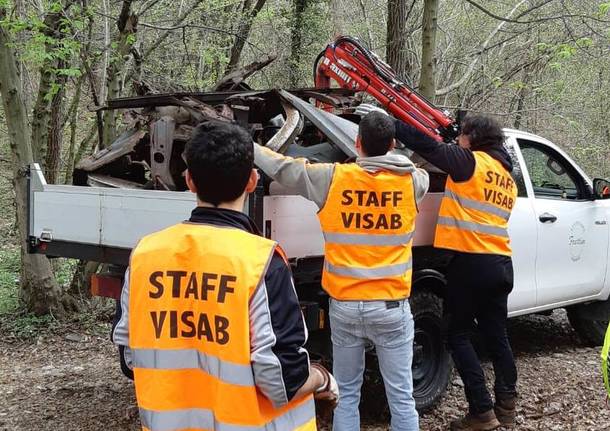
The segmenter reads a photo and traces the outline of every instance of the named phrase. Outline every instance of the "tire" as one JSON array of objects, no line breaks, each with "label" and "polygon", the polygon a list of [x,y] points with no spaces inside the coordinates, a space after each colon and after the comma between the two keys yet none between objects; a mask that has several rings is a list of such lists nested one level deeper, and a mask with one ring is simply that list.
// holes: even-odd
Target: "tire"
[{"label": "tire", "polygon": [[412,369],[413,373],[414,395],[418,411],[424,412],[430,409],[440,402],[448,386],[453,368],[449,353],[446,347],[444,336],[443,303],[441,298],[430,291],[415,289],[410,299],[410,303],[415,323],[414,355]]},{"label": "tire", "polygon": [[610,317],[610,299],[602,302],[595,302],[587,304],[578,305],[567,308],[568,319],[571,325],[586,345],[591,347],[600,346],[603,344]]}]

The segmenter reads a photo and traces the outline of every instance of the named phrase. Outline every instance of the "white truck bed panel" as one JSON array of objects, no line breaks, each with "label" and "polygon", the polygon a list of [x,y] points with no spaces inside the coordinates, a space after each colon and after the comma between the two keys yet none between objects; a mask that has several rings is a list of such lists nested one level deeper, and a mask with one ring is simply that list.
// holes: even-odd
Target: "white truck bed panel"
[{"label": "white truck bed panel", "polygon": [[50,237],[53,241],[60,241],[129,249],[133,247],[142,236],[161,229],[188,218],[192,209],[196,204],[195,196],[188,192],[174,192],[52,185],[46,184],[40,168],[30,170],[31,180],[29,234],[38,238]]},{"label": "white truck bed panel", "polygon": [[[31,169],[30,220],[30,236],[64,242],[124,249],[131,249],[142,236],[187,219],[196,203],[195,196],[189,192],[177,192],[55,185],[47,185],[41,170],[37,165]],[[268,234],[272,239],[281,240],[281,245],[290,258],[299,258],[323,255],[324,242],[317,216],[317,206],[301,196],[291,195],[264,196],[263,205],[263,224],[270,227]],[[441,194],[428,194],[421,204],[414,241],[414,245],[431,245]]]},{"label": "white truck bed panel", "polygon": [[265,221],[270,221],[271,232],[270,237],[276,240],[281,239],[280,245],[289,257],[323,256],[324,248],[324,242],[317,215],[317,206],[311,201],[296,195],[264,196],[263,217]]},{"label": "white truck bed panel", "polygon": [[433,244],[435,230],[441,201],[443,193],[427,193],[419,205],[419,212],[416,219],[416,227],[413,242],[413,246],[424,246]]}]

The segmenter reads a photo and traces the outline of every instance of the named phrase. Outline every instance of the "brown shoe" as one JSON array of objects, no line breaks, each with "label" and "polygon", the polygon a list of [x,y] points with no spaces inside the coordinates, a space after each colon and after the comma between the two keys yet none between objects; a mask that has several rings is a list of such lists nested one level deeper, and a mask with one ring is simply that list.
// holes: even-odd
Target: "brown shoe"
[{"label": "brown shoe", "polygon": [[493,410],[487,410],[489,411],[479,414],[468,414],[461,419],[452,421],[450,427],[451,431],[489,431],[497,429],[500,425],[500,424]]},{"label": "brown shoe", "polygon": [[513,428],[516,424],[516,398],[510,398],[503,400],[497,400],[494,409],[497,419],[503,427]]}]

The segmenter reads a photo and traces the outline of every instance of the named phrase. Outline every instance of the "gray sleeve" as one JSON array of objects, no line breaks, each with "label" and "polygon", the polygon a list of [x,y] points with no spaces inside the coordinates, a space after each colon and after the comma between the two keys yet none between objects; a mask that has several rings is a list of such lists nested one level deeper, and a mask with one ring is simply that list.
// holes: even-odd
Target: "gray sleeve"
[{"label": "gray sleeve", "polygon": [[292,399],[309,377],[309,355],[303,346],[307,341],[307,330],[289,268],[279,255],[274,255],[264,277],[250,299],[249,308],[251,355],[251,364],[257,388],[277,407],[284,405]]},{"label": "gray sleeve", "polygon": [[303,158],[296,159],[284,156],[269,149],[261,146],[255,143],[254,148],[255,164],[259,168],[275,181],[288,188],[295,191],[298,194],[314,202],[319,208],[323,207],[327,197],[331,183],[334,170],[334,164],[328,163],[320,163],[310,164],[309,161]]},{"label": "gray sleeve", "polygon": [[428,190],[429,186],[429,174],[424,169],[418,168],[412,173],[416,204],[420,205],[419,204],[425,195]]},{"label": "gray sleeve", "polygon": [[120,299],[121,311],[121,316],[113,330],[112,335],[112,339],[113,343],[119,346],[123,346],[122,352],[125,363],[132,370],[132,355],[129,347],[129,292],[130,288],[129,283],[129,269],[127,269],[125,273],[125,277]]},{"label": "gray sleeve", "polygon": [[276,343],[276,337],[272,327],[266,286],[263,279],[250,300],[250,312],[251,361],[256,387],[277,407],[284,405],[289,401],[284,382],[281,363],[278,357],[274,354],[273,349]]}]

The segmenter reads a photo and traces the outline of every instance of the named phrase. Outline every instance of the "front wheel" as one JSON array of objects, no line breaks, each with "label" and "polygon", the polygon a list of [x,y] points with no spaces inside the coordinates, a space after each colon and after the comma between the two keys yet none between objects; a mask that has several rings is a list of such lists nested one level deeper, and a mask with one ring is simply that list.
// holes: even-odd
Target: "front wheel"
[{"label": "front wheel", "polygon": [[573,328],[587,345],[592,347],[603,345],[605,334],[610,318],[610,298],[609,300],[583,304],[567,307],[568,320]]},{"label": "front wheel", "polygon": [[418,410],[422,412],[434,407],[441,399],[447,388],[452,371],[452,364],[449,353],[445,344],[443,332],[443,308],[442,299],[433,293],[425,290],[419,291],[415,290],[409,301],[413,315],[415,324],[414,351],[412,368],[414,389],[414,396]]}]

